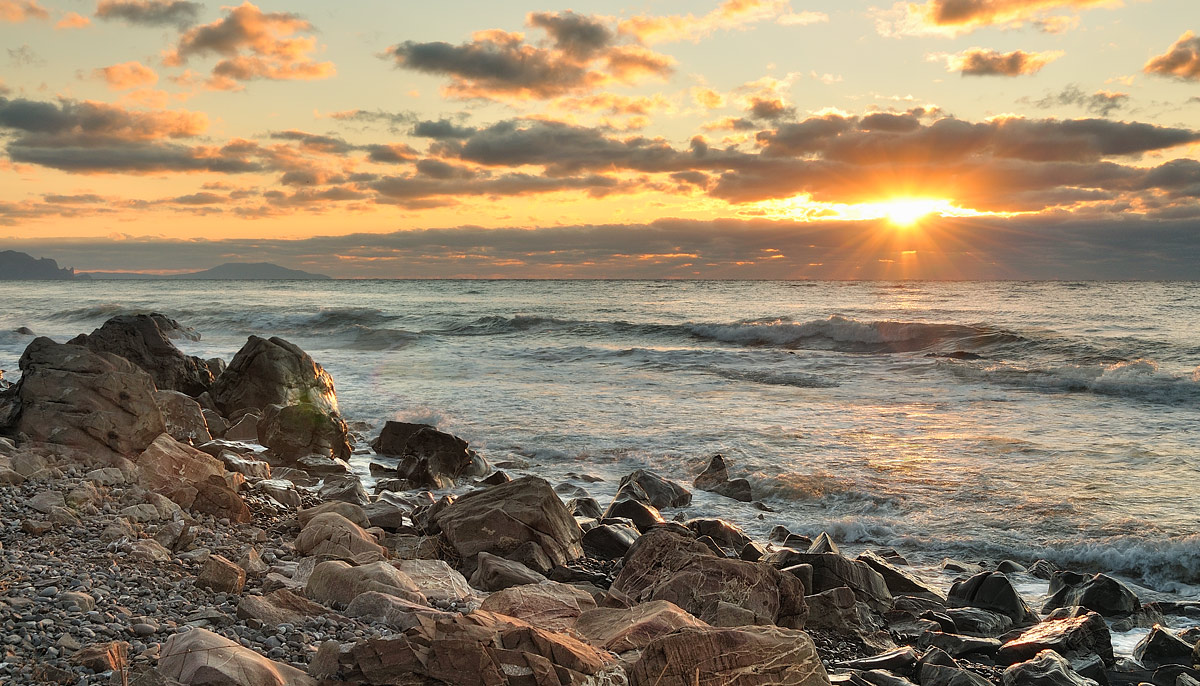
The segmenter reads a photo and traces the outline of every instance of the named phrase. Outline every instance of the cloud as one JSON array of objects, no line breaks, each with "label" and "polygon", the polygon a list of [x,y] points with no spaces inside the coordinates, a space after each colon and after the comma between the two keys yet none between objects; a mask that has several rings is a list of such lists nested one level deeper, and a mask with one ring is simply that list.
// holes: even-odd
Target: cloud
[{"label": "cloud", "polygon": [[42,57],[27,44],[23,44],[16,48],[10,48],[6,49],[11,64],[16,67],[37,66],[44,65],[47,61]]},{"label": "cloud", "polygon": [[380,110],[370,111],[357,109],[330,113],[329,117],[335,120],[357,122],[372,124],[385,124],[392,132],[397,132],[403,127],[410,126],[420,118],[414,113],[408,112],[391,113]]},{"label": "cloud", "polygon": [[1039,108],[1048,109],[1055,106],[1074,105],[1082,107],[1088,111],[1107,117],[1113,112],[1123,108],[1128,102],[1130,96],[1126,93],[1099,90],[1091,94],[1086,94],[1078,85],[1072,84],[1055,94],[1050,94],[1032,103]]},{"label": "cloud", "polygon": [[698,105],[708,110],[716,109],[725,106],[725,99],[723,95],[714,89],[706,87],[693,87],[690,91],[693,101]]},{"label": "cloud", "polygon": [[203,7],[202,3],[183,0],[100,0],[94,16],[104,20],[120,20],[131,24],[147,26],[173,26],[182,30],[195,24]]},{"label": "cloud", "polygon": [[158,78],[157,73],[152,69],[136,61],[132,61],[102,68],[94,71],[94,75],[105,80],[110,89],[120,91],[151,85],[157,82]]},{"label": "cloud", "polygon": [[416,123],[412,129],[411,134],[417,137],[440,140],[469,138],[478,130],[473,127],[460,126],[447,119],[434,120],[423,120]]},{"label": "cloud", "polygon": [[616,35],[597,20],[569,12],[555,14],[537,13],[529,15],[529,24],[546,32],[552,41],[551,47],[540,47],[526,43],[524,34],[497,30],[480,31],[474,34],[471,42],[455,45],[443,42],[405,42],[391,47],[388,52],[399,67],[423,73],[448,76],[451,82],[442,91],[448,97],[463,99],[518,100],[544,99],[585,93],[614,85],[630,85],[649,79],[664,79],[673,72],[673,59],[636,45],[615,45]]},{"label": "cloud", "polygon": [[59,30],[63,30],[83,28],[89,26],[91,22],[90,19],[75,12],[68,12],[55,24],[55,28]]},{"label": "cloud", "polygon": [[974,47],[953,55],[935,54],[928,56],[929,61],[944,60],[947,65],[947,71],[960,73],[964,76],[1005,76],[1010,77],[1035,74],[1048,64],[1065,54],[1061,51],[1035,52],[1025,52],[1020,50],[1004,53],[988,49]]},{"label": "cloud", "polygon": [[223,57],[213,69],[206,85],[215,90],[241,90],[243,82],[257,79],[280,80],[312,80],[328,78],[335,73],[332,62],[316,62],[310,54],[317,49],[315,37],[293,35],[313,28],[309,22],[292,13],[265,13],[248,1],[239,6],[231,9],[223,19],[190,29],[182,35],[177,46],[165,55],[164,62],[170,66],[179,66],[196,56],[217,55]]},{"label": "cloud", "polygon": [[1191,31],[1187,31],[1171,46],[1165,54],[1154,57],[1144,65],[1143,71],[1148,74],[1155,74],[1163,76],[1168,76],[1187,81],[1200,81],[1200,38]]},{"label": "cloud", "polygon": [[875,13],[878,32],[886,36],[920,35],[925,34],[960,35],[985,27],[1015,28],[1028,24],[1048,33],[1059,33],[1074,25],[1073,16],[1053,15],[1054,12],[1076,12],[1097,7],[1121,5],[1120,0],[925,0],[921,2],[906,1],[896,2],[891,9]]},{"label": "cloud", "polygon": [[779,98],[756,97],[751,97],[747,111],[754,119],[771,121],[794,118],[796,112],[795,108],[788,106]]},{"label": "cloud", "polygon": [[639,41],[647,44],[682,41],[696,41],[720,30],[728,30],[744,27],[750,24],[776,19],[783,23],[798,24],[820,20],[821,13],[805,12],[797,14],[790,11],[788,0],[725,0],[714,10],[698,17],[692,14],[682,15],[656,16],[640,15],[622,21],[619,25],[620,33],[634,37]]},{"label": "cloud", "polygon": [[49,12],[34,0],[0,0],[0,22],[19,23],[30,20],[48,20]]}]

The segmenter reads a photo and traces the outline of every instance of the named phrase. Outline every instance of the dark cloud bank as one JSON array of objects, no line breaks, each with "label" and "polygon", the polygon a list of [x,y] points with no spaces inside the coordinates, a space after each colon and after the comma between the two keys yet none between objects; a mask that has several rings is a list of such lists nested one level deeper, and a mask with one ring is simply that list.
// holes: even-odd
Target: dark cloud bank
[{"label": "dark cloud bank", "polygon": [[592,225],[535,229],[462,227],[289,240],[178,241],[149,238],[101,239],[32,239],[0,241],[1,246],[55,259],[76,269],[100,271],[169,269],[186,271],[231,261],[267,261],[344,278],[677,278],[810,279],[1200,279],[1200,220],[1153,221],[1142,219],[1086,221],[1040,217],[1016,218],[934,219],[915,232],[896,231],[882,222],[658,221],[648,225]]}]

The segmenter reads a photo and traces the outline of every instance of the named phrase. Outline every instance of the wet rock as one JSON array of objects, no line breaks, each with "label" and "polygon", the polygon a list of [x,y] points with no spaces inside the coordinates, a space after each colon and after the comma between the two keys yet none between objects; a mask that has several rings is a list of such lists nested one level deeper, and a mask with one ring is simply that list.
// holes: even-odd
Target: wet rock
[{"label": "wet rock", "polygon": [[603,515],[603,519],[626,519],[633,522],[639,532],[644,533],[652,528],[666,522],[658,510],[649,504],[628,498],[613,501]]},{"label": "wet rock", "polygon": [[684,525],[696,533],[698,537],[709,536],[720,548],[739,551],[752,541],[741,528],[732,523],[725,520],[713,518],[698,518],[686,521]]},{"label": "wet rock", "polygon": [[640,469],[621,479],[615,500],[620,500],[624,497],[648,504],[658,509],[669,507],[682,507],[691,503],[691,494],[684,488],[652,472]]},{"label": "wet rock", "polygon": [[194,445],[198,445],[213,440],[200,406],[192,398],[178,391],[160,390],[153,394],[154,400],[163,416],[167,433],[180,442]]},{"label": "wet rock", "polygon": [[410,483],[415,488],[440,488],[449,481],[466,477],[480,477],[487,474],[490,468],[485,460],[474,451],[470,450],[466,441],[429,425],[390,421],[385,424],[379,436],[371,442],[371,447],[377,454],[391,456],[399,459],[398,465],[390,469],[389,474]]},{"label": "wet rock", "polygon": [[601,608],[588,610],[579,615],[574,626],[575,631],[592,645],[616,653],[621,653],[633,650],[640,650],[654,640],[685,627],[705,627],[705,623],[668,601],[651,601],[628,608]]},{"label": "wet rock", "polygon": [[628,671],[630,686],[752,686],[756,685],[805,686],[829,685],[829,678],[808,635],[803,632],[771,627],[720,628],[688,627],[651,641],[646,647],[638,660]]},{"label": "wet rock", "polygon": [[860,562],[866,564],[882,576],[889,591],[893,596],[908,595],[922,595],[937,599],[942,599],[941,593],[916,577],[901,570],[873,551],[865,551],[855,559]]},{"label": "wet rock", "polygon": [[1013,620],[1014,626],[1019,627],[1031,626],[1039,621],[1038,615],[1031,610],[1003,573],[982,572],[965,581],[956,582],[950,589],[948,600],[952,607],[977,607],[1001,613]]},{"label": "wet rock", "polygon": [[1069,662],[1052,650],[1043,650],[1030,660],[1009,666],[1002,676],[1004,686],[1096,686],[1096,682],[1083,677],[1074,671]]},{"label": "wet rock", "polygon": [[588,497],[581,497],[568,500],[565,504],[568,510],[573,516],[577,517],[590,518],[600,520],[603,516],[603,511],[598,503],[594,498]]},{"label": "wet rock", "polygon": [[325,604],[348,605],[358,594],[372,591],[392,595],[414,603],[425,604],[426,599],[411,578],[386,562],[380,562],[354,567],[341,560],[320,562],[313,570],[306,583],[305,594],[309,598]]},{"label": "wet rock", "polygon": [[546,580],[545,576],[531,569],[520,563],[502,558],[482,551],[477,558],[477,567],[470,580],[470,586],[485,591],[497,591],[514,586],[539,583]]},{"label": "wet rock", "polygon": [[158,668],[166,676],[188,684],[220,684],[224,686],[316,686],[317,682],[298,669],[270,660],[235,642],[204,629],[193,629],[170,637],[163,646]]},{"label": "wet rock", "polygon": [[836,544],[827,532],[822,532],[813,542],[806,551],[807,554],[822,554],[829,553],[841,555],[840,550]]},{"label": "wet rock", "polygon": [[604,560],[613,560],[622,558],[640,535],[636,528],[621,524],[602,524],[585,531],[582,538],[582,544],[586,554],[594,558]]},{"label": "wet rock", "polygon": [[1049,561],[1043,559],[1039,559],[1028,567],[1028,573],[1034,577],[1046,580],[1050,580],[1055,572],[1060,571],[1059,567],[1055,564]]},{"label": "wet rock", "polygon": [[812,565],[813,573],[811,593],[817,593],[844,586],[853,590],[857,599],[877,611],[881,612],[891,608],[893,600],[884,578],[867,564],[846,558],[836,553],[825,553],[811,554],[803,553],[790,556],[791,565],[800,564]]},{"label": "wet rock", "polygon": [[1098,574],[1075,583],[1076,579],[1067,578],[1062,572],[1055,576],[1062,584],[1047,601],[1042,609],[1043,613],[1048,613],[1058,608],[1076,606],[1086,607],[1097,612],[1106,617],[1127,615],[1137,611],[1140,607],[1140,600],[1127,586],[1112,577],[1102,574]]},{"label": "wet rock", "polygon": [[694,480],[693,485],[697,489],[715,493],[742,502],[749,502],[753,500],[752,490],[749,482],[744,479],[738,479],[730,480],[724,459],[720,454],[716,454],[711,459],[709,464],[701,474]]},{"label": "wet rock", "polygon": [[471,492],[454,501],[436,516],[436,522],[446,539],[464,561],[467,569],[474,571],[474,559],[481,551],[512,559],[519,559],[516,554],[522,546],[528,546],[533,554],[528,554],[521,561],[539,573],[546,573],[552,568],[583,557],[582,531],[547,481],[534,477],[524,477],[505,484]]},{"label": "wet rock", "polygon": [[263,339],[252,335],[212,385],[209,393],[217,407],[225,416],[232,416],[234,412],[246,409],[262,409],[270,405],[287,406],[300,403],[308,403],[327,413],[337,414],[338,408],[333,381],[329,374],[300,348],[280,338]]},{"label": "wet rock", "polygon": [[1140,640],[1133,650],[1133,657],[1145,667],[1152,668],[1168,664],[1191,666],[1194,647],[1161,625],[1156,625],[1151,630],[1149,634]]},{"label": "wet rock", "polygon": [[303,459],[348,460],[351,452],[346,424],[337,413],[327,410],[321,405],[313,403],[298,403],[286,406],[269,405],[264,408],[262,417],[257,426],[258,442],[268,448],[270,454],[289,462],[298,462]]},{"label": "wet rock", "polygon": [[949,609],[945,612],[955,623],[960,632],[967,635],[986,637],[998,637],[1009,631],[1013,625],[1011,618],[1002,614],[978,608],[956,608]]},{"label": "wet rock", "polygon": [[212,555],[205,562],[196,580],[197,585],[204,588],[209,588],[215,591],[237,595],[244,589],[246,580],[246,571],[231,561],[220,555]]},{"label": "wet rock", "polygon": [[1084,610],[1083,615],[1058,619],[1050,619],[1035,626],[1002,646],[997,655],[997,661],[1003,664],[1013,664],[1031,659],[1043,650],[1053,650],[1067,659],[1097,655],[1109,666],[1115,662],[1109,629],[1103,618],[1097,613]]},{"label": "wet rock", "polygon": [[177,391],[193,397],[206,391],[214,379],[206,362],[199,358],[183,354],[170,340],[169,333],[183,329],[175,321],[158,314],[145,315],[124,315],[111,318],[90,334],[82,334],[70,340],[68,344],[84,347],[96,353],[108,353],[124,358],[147,372],[159,390]]},{"label": "wet rock", "polygon": [[596,603],[591,594],[574,586],[553,582],[545,582],[510,587],[491,594],[480,604],[480,609],[506,616],[518,618],[540,628],[562,633],[574,626],[578,617],[585,612],[596,608]]},{"label": "wet rock", "polygon": [[485,485],[497,485],[511,481],[511,477],[506,473],[502,471],[497,471],[480,480],[479,483]]},{"label": "wet rock", "polygon": [[944,558],[942,562],[941,567],[944,571],[956,573],[964,573],[974,575],[981,573],[984,569],[980,565],[961,561],[950,558]]},{"label": "wet rock", "polygon": [[123,358],[94,352],[80,346],[59,344],[44,336],[31,342],[20,359],[22,377],[13,391],[16,399],[15,416],[11,418],[11,431],[25,434],[31,441],[52,443],[77,448],[97,457],[114,456],[136,456],[165,431],[165,422],[153,398],[154,382],[146,372]]}]

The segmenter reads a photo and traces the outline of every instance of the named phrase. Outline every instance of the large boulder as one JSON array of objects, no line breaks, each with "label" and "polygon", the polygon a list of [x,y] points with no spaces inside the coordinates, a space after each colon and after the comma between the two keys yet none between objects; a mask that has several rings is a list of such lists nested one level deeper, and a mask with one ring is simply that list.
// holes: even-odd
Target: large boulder
[{"label": "large boulder", "polygon": [[1069,662],[1052,650],[1043,650],[1030,660],[1009,666],[1002,675],[1003,686],[1097,686],[1096,682],[1080,675],[1073,670]]},{"label": "large boulder", "polygon": [[438,683],[472,686],[511,684],[529,684],[539,686],[578,685],[610,682],[609,670],[620,671],[611,656],[567,635],[549,632],[517,619],[477,610],[471,614],[423,623],[397,635],[363,641],[354,645],[350,653],[354,668],[371,684]]},{"label": "large boulder", "polygon": [[1106,617],[1122,616],[1131,614],[1137,611],[1141,605],[1137,595],[1122,582],[1104,574],[1097,574],[1079,583],[1068,583],[1072,580],[1063,574],[1056,574],[1053,580],[1062,584],[1045,603],[1042,609],[1043,613],[1049,613],[1058,608],[1079,606],[1088,608]]},{"label": "large boulder", "polygon": [[561,633],[574,626],[577,618],[586,611],[595,609],[597,605],[591,594],[574,586],[553,582],[545,582],[511,587],[491,594],[480,604],[480,609],[501,615],[515,617],[538,627]]},{"label": "large boulder", "polygon": [[263,595],[244,595],[239,601],[236,612],[238,619],[256,619],[272,629],[280,624],[300,624],[308,617],[326,614],[328,609],[289,590],[282,588]]},{"label": "large boulder", "polygon": [[499,557],[486,552],[480,552],[477,557],[477,565],[475,571],[470,580],[471,586],[483,591],[498,591],[511,587],[539,583],[546,581],[546,577],[518,562]]},{"label": "large boulder", "polygon": [[586,611],[579,615],[574,626],[575,631],[592,645],[616,653],[642,649],[655,639],[685,627],[705,627],[705,623],[672,603],[665,601],[651,601],[627,609],[617,608],[599,608]]},{"label": "large boulder", "polygon": [[176,440],[164,433],[152,442],[135,460],[141,485],[150,490],[165,496],[180,506],[220,518],[227,518],[239,522],[249,522],[252,514],[239,495],[225,481],[225,467],[220,460]]},{"label": "large boulder", "polygon": [[200,405],[190,397],[181,392],[169,390],[159,390],[153,394],[154,400],[163,416],[166,427],[166,432],[179,441],[197,446],[211,441],[212,437]]},{"label": "large boulder", "polygon": [[109,320],[90,334],[81,334],[67,343],[84,347],[98,353],[110,353],[124,358],[148,372],[159,390],[174,390],[194,397],[208,390],[215,378],[206,361],[200,358],[183,354],[170,340],[167,332],[180,330],[178,323],[158,314],[117,316]]},{"label": "large boulder", "polygon": [[727,624],[734,622],[741,624],[774,624],[795,628],[803,628],[807,615],[803,585],[796,577],[765,564],[715,557],[704,544],[665,528],[653,530],[641,537],[626,556],[621,570],[609,591],[636,603],[651,600],[669,601],[707,622]]},{"label": "large boulder", "polygon": [[165,421],[152,396],[156,389],[152,379],[145,371],[123,358],[105,353],[97,353],[76,345],[59,344],[48,338],[39,337],[29,344],[18,362],[23,374],[16,387],[8,392],[14,398],[7,431],[25,434],[31,441],[53,443],[76,448],[96,457],[135,457],[166,430]]},{"label": "large boulder", "polygon": [[305,352],[293,344],[277,337],[266,339],[252,335],[208,390],[217,407],[227,417],[242,409],[261,409],[271,405],[287,406],[302,403],[310,403],[326,413],[338,413],[338,406],[334,384],[330,375]]},{"label": "large boulder", "polygon": [[407,480],[413,488],[439,488],[445,485],[444,479],[452,480],[467,477],[479,477],[487,475],[491,469],[485,459],[469,448],[466,441],[429,425],[392,421],[388,421],[377,438],[370,443],[372,448],[377,454],[398,458],[398,463],[389,469],[384,465],[373,465],[372,469],[384,467],[388,476]]},{"label": "large boulder", "polygon": [[352,560],[365,553],[370,553],[382,557],[386,555],[386,548],[376,542],[375,538],[361,527],[334,511],[327,511],[310,519],[295,541],[295,549],[302,555],[315,555],[324,557]]},{"label": "large boulder", "polygon": [[1039,621],[1039,617],[1026,603],[1013,586],[1005,574],[998,572],[982,572],[964,581],[960,581],[953,584],[948,595],[948,600],[951,607],[976,607],[994,611],[1005,615],[1012,619],[1015,627],[1025,627],[1034,625]]},{"label": "large boulder", "polygon": [[639,659],[628,671],[630,686],[753,686],[762,685],[797,686],[828,686],[830,681],[810,637],[805,632],[774,627],[719,628],[709,627],[693,628],[689,627],[656,639],[646,646]]},{"label": "large boulder", "polygon": [[1095,655],[1101,658],[1107,666],[1115,662],[1110,631],[1102,616],[1094,612],[1082,610],[1077,615],[1060,619],[1050,619],[1035,626],[1002,646],[997,654],[996,660],[1003,664],[1012,664],[1032,659],[1043,650],[1051,650],[1068,659],[1073,659]]},{"label": "large boulder", "polygon": [[447,603],[463,602],[472,599],[476,594],[463,576],[443,560],[426,560],[414,559],[393,561],[393,565],[411,578],[421,592],[430,602]]},{"label": "large boulder", "polygon": [[864,562],[852,560],[834,552],[824,553],[796,553],[788,556],[788,566],[808,564],[812,566],[812,588],[807,590],[809,594],[819,593],[840,587],[849,587],[858,599],[876,611],[883,612],[892,608],[893,599],[884,577]]},{"label": "large boulder", "polygon": [[893,596],[908,595],[918,595],[938,599],[942,597],[938,591],[918,578],[898,568],[873,551],[865,551],[855,559],[867,565],[882,576],[889,591]]},{"label": "large boulder", "polygon": [[683,507],[691,503],[691,493],[682,487],[650,471],[639,469],[621,479],[614,501],[630,499],[650,505],[658,509],[669,507]]},{"label": "large boulder", "polygon": [[582,530],[548,482],[536,477],[524,477],[507,483],[471,492],[459,498],[436,515],[435,520],[446,540],[462,560],[467,571],[474,571],[474,557],[482,552],[517,560],[539,573],[546,573],[552,568],[583,557]]},{"label": "large boulder", "polygon": [[1133,657],[1145,667],[1152,668],[1170,664],[1175,664],[1191,667],[1194,645],[1184,640],[1161,625],[1155,625],[1148,634],[1137,643],[1133,651]]},{"label": "large boulder", "polygon": [[306,583],[304,593],[311,599],[321,603],[347,605],[361,593],[376,592],[394,596],[414,603],[425,604],[427,600],[411,578],[386,562],[377,562],[356,567],[340,560],[320,562],[313,570]]},{"label": "large boulder", "polygon": [[329,411],[319,405],[310,403],[298,403],[289,406],[270,405],[265,408],[256,428],[259,443],[268,448],[271,454],[285,461],[291,462],[313,455],[344,460],[348,460],[351,452],[347,426],[338,413]]},{"label": "large boulder", "polygon": [[226,686],[316,686],[317,681],[298,669],[271,660],[229,639],[204,629],[196,629],[172,635],[163,646],[158,664],[159,671],[165,676],[186,684],[206,684]]}]

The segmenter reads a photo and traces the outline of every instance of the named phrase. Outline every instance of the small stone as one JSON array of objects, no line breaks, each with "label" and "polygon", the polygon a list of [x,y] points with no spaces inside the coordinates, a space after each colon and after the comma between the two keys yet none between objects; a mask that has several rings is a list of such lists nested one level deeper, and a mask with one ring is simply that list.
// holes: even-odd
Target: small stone
[{"label": "small stone", "polygon": [[152,623],[142,622],[133,625],[132,629],[135,634],[140,637],[146,637],[151,636],[158,632],[159,628],[158,626]]}]

